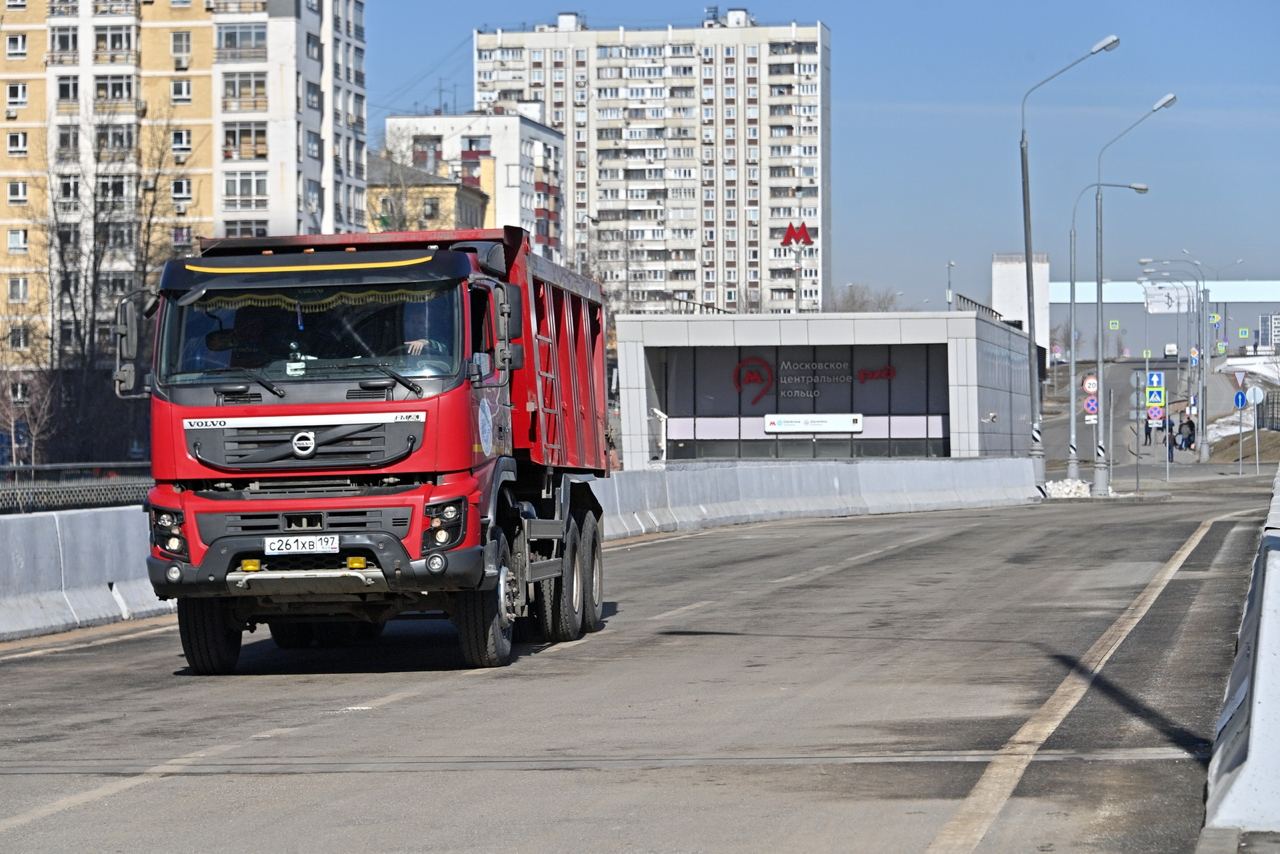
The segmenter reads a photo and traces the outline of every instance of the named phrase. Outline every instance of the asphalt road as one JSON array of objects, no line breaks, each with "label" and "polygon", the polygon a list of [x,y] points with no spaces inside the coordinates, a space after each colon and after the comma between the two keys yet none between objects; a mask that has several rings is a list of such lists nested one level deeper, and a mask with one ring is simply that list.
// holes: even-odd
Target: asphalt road
[{"label": "asphalt road", "polygon": [[501,670],[464,671],[449,624],[436,620],[399,621],[379,640],[339,650],[279,651],[260,633],[247,644],[238,675],[218,679],[188,676],[170,619],[0,646],[0,851],[156,850],[741,851],[1191,851],[1199,833],[1208,746],[1230,663],[1250,562],[1269,495],[1268,478],[1203,484],[1164,503],[1053,506],[756,525],[648,540],[607,550],[609,620],[605,631],[570,645],[523,647],[516,663]]}]

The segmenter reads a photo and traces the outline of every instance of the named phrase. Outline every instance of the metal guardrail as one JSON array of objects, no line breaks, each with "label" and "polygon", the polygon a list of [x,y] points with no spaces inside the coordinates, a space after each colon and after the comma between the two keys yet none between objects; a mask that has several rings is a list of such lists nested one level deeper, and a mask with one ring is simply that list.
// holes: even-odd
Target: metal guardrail
[{"label": "metal guardrail", "polygon": [[1259,409],[1259,425],[1261,429],[1280,431],[1280,391],[1269,391]]},{"label": "metal guardrail", "polygon": [[1002,316],[999,312],[964,295],[957,292],[955,294],[955,304],[958,311],[975,312],[996,321],[1002,321]]},{"label": "metal guardrail", "polygon": [[124,462],[53,464],[34,466],[0,466],[0,514],[28,513],[51,510],[118,506],[142,503],[153,482],[149,474],[149,462]]}]

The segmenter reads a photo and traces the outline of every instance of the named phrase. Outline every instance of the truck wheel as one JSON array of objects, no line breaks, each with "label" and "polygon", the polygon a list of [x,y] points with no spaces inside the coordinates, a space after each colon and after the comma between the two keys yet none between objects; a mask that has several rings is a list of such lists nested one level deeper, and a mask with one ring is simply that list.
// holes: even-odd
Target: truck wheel
[{"label": "truck wheel", "polygon": [[580,540],[580,534],[577,521],[570,519],[563,546],[562,565],[562,575],[549,581],[552,595],[539,597],[540,601],[539,615],[544,634],[551,642],[565,642],[575,640],[581,635],[584,603],[580,564],[577,558]]},{"label": "truck wheel", "polygon": [[303,622],[275,621],[268,621],[268,626],[272,639],[278,648],[286,650],[302,649],[310,646],[315,636],[312,624]]},{"label": "truck wheel", "polygon": [[456,594],[453,621],[460,637],[462,655],[467,666],[474,668],[504,666],[511,660],[514,616],[510,609],[509,588],[513,581],[509,570],[511,555],[505,534],[498,533],[498,578],[493,590],[483,591],[467,591]]},{"label": "truck wheel", "polygon": [[604,626],[603,609],[603,598],[604,586],[600,520],[595,514],[589,512],[583,520],[578,549],[577,561],[580,567],[579,576],[582,582],[583,592],[583,608],[582,627],[584,632],[597,632]]},{"label": "truck wheel", "polygon": [[232,673],[235,669],[241,649],[242,629],[234,620],[229,602],[223,599],[181,597],[178,601],[178,615],[181,644],[190,669],[198,675],[223,675]]}]

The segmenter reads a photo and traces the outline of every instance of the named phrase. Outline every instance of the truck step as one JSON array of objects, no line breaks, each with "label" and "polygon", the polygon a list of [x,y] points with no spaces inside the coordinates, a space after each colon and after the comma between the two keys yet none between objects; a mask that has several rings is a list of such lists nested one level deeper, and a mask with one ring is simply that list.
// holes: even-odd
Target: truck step
[{"label": "truck step", "polygon": [[558,558],[530,562],[528,566],[528,582],[534,582],[559,577],[562,573],[562,560]]},{"label": "truck step", "polygon": [[560,520],[536,519],[526,519],[524,523],[527,536],[529,540],[563,540],[564,523]]}]

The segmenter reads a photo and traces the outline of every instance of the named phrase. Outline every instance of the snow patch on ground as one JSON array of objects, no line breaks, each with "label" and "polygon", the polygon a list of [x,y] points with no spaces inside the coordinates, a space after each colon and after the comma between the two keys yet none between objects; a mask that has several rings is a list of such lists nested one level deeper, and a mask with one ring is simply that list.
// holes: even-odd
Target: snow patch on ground
[{"label": "snow patch on ground", "polygon": [[1091,495],[1090,486],[1087,482],[1080,480],[1062,479],[1064,480],[1048,481],[1044,484],[1048,498],[1087,498]]},{"label": "snow patch on ground", "polygon": [[1230,357],[1216,369],[1217,373],[1224,374],[1231,378],[1236,371],[1244,371],[1248,376],[1246,383],[1251,380],[1273,386],[1280,386],[1280,357],[1274,356],[1253,356],[1251,357]]},{"label": "snow patch on ground", "polygon": [[1252,432],[1254,424],[1254,407],[1246,407],[1245,409],[1210,423],[1208,435],[1211,444],[1218,442],[1225,438],[1238,437],[1241,430],[1241,424],[1243,420],[1243,431],[1247,434]]}]

